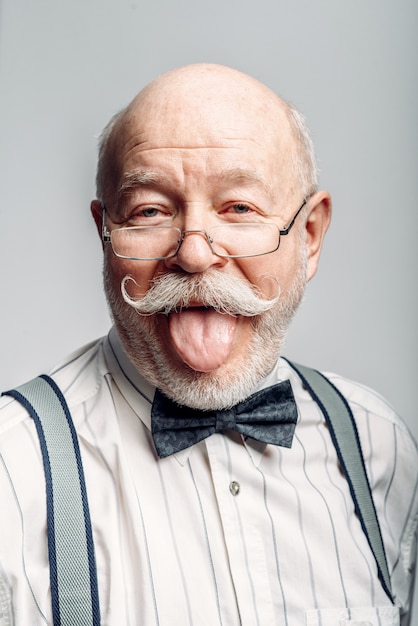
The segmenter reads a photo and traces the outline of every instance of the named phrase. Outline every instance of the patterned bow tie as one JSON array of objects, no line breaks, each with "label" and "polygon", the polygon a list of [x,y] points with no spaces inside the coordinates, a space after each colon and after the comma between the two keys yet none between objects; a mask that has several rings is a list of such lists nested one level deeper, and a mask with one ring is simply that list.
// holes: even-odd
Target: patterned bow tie
[{"label": "patterned bow tie", "polygon": [[297,409],[290,382],[287,380],[255,393],[244,401],[229,409],[217,411],[201,411],[178,405],[156,390],[151,413],[152,434],[158,455],[162,458],[189,447],[215,433],[230,429],[260,441],[291,448],[297,417]]}]

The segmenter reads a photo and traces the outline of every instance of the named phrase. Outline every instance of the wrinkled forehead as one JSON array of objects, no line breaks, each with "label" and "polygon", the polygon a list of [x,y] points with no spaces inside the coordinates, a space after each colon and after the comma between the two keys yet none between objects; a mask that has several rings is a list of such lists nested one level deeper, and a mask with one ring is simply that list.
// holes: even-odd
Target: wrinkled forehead
[{"label": "wrinkled forehead", "polygon": [[285,171],[291,172],[295,142],[289,122],[285,103],[266,86],[252,78],[230,69],[204,69],[191,71],[187,69],[164,76],[150,84],[133,100],[119,120],[113,132],[111,156],[116,177],[120,176],[133,153],[169,148],[187,149],[202,148],[232,148],[252,153],[265,162],[274,162],[277,168],[281,170],[281,179]]}]

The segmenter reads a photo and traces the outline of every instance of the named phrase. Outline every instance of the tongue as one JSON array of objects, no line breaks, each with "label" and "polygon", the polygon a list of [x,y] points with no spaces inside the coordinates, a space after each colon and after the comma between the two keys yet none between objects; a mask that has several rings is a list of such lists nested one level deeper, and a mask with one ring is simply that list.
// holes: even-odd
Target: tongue
[{"label": "tongue", "polygon": [[188,366],[197,371],[206,372],[214,370],[224,363],[230,352],[237,322],[237,318],[233,316],[219,313],[212,309],[189,308],[177,313],[172,312],[169,317],[169,330],[173,346],[181,358]]}]

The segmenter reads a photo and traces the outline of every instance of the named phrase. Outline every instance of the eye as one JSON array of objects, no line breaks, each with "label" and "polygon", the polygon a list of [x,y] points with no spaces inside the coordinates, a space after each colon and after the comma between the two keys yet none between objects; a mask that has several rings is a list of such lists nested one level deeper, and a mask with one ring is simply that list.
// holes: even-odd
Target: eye
[{"label": "eye", "polygon": [[262,214],[260,210],[255,207],[254,205],[243,202],[234,202],[236,203],[231,203],[223,207],[220,213],[223,219],[230,221],[236,221],[249,220],[251,221],[258,220]]},{"label": "eye", "polygon": [[161,212],[161,210],[160,210],[155,207],[149,207],[142,209],[139,214],[140,217],[146,217],[144,218],[154,217],[158,216]]},{"label": "eye", "polygon": [[159,225],[160,223],[172,218],[172,212],[165,207],[156,205],[143,205],[141,206],[137,206],[130,214],[128,218],[128,225],[132,225],[132,226],[145,224],[150,225]]},{"label": "eye", "polygon": [[243,203],[236,203],[230,207],[230,210],[235,213],[239,215],[240,214],[245,214],[253,212],[253,209],[249,206]]}]

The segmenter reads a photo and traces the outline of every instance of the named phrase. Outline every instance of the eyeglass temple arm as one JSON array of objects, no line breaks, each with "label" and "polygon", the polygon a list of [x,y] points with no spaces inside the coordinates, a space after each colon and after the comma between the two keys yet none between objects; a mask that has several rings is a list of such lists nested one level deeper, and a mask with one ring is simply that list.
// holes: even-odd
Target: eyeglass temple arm
[{"label": "eyeglass temple arm", "polygon": [[308,199],[309,198],[305,198],[302,204],[294,216],[287,228],[280,230],[280,236],[284,236],[288,234],[293,226],[298,216],[306,204]]},{"label": "eyeglass temple arm", "polygon": [[105,223],[105,218],[106,208],[102,203],[101,208],[102,206],[102,241],[105,242],[110,242],[111,240],[110,233]]}]

